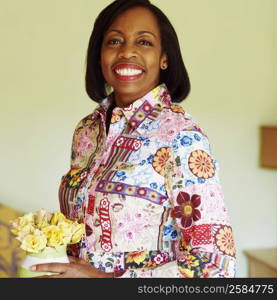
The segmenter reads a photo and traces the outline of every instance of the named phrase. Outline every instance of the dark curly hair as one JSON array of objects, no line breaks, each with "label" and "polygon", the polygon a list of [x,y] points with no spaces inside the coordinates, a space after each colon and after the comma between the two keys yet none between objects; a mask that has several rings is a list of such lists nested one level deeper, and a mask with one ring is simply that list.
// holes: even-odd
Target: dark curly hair
[{"label": "dark curly hair", "polygon": [[102,73],[101,67],[99,63],[101,54],[101,48],[104,34],[117,17],[122,13],[131,8],[138,7],[144,7],[150,10],[157,18],[161,35],[161,47],[163,52],[167,54],[168,62],[168,69],[160,71],[160,78],[159,83],[165,83],[174,102],[180,102],[186,98],[190,91],[190,82],[187,71],[184,64],[177,35],[172,25],[166,15],[157,7],[148,0],[116,0],[106,7],[98,16],[95,21],[88,45],[86,61],[86,77],[85,75],[86,90],[89,97],[94,101],[99,102],[107,96],[106,91],[105,80]]}]

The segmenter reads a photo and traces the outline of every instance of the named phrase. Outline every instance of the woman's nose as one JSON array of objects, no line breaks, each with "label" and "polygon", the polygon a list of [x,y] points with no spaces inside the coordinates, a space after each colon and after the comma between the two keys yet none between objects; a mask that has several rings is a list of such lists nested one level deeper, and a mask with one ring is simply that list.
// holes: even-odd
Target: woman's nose
[{"label": "woman's nose", "polygon": [[136,57],[137,55],[136,49],[134,45],[130,43],[126,43],[128,42],[124,43],[120,48],[119,55],[120,58],[124,58],[128,59],[132,57]]}]

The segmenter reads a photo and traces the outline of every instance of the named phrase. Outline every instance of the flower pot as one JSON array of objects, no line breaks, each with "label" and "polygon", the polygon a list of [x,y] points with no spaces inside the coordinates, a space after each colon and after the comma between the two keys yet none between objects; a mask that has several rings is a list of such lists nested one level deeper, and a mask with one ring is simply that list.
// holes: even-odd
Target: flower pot
[{"label": "flower pot", "polygon": [[45,249],[38,253],[28,253],[27,251],[27,254],[18,271],[18,277],[23,278],[28,278],[41,276],[46,275],[52,275],[57,274],[59,273],[45,272],[34,272],[29,269],[32,265],[48,263],[69,263],[69,261],[66,250],[67,246],[66,245],[62,245],[55,248],[50,247],[46,247]]}]

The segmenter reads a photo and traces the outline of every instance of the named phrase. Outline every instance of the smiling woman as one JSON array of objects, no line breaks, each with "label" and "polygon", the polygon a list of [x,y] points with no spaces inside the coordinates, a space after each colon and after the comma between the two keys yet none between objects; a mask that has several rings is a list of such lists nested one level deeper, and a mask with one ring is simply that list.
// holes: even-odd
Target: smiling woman
[{"label": "smiling woman", "polygon": [[112,86],[114,90],[115,101],[118,107],[123,107],[129,105],[136,99],[141,97],[158,85],[159,81],[160,68],[167,68],[167,57],[166,53],[162,53],[160,32],[156,17],[147,9],[143,7],[136,7],[121,14],[112,24],[105,34],[101,50],[101,61],[102,73],[108,84]]},{"label": "smiling woman", "polygon": [[[86,87],[87,92],[91,99],[98,102],[103,100],[107,95],[107,79],[99,66],[99,61],[102,62],[104,51],[109,50],[116,49],[118,54],[126,55],[131,51],[131,57],[126,59],[129,64],[136,60],[135,65],[139,66],[146,61],[149,54],[152,58],[155,53],[156,71],[156,80],[158,80],[158,84],[165,83],[170,92],[171,96],[174,101],[179,102],[186,98],[190,90],[190,82],[182,57],[177,35],[172,25],[165,14],[158,8],[149,2],[144,0],[128,1],[122,1],[115,1],[104,9],[96,19],[89,43],[87,54]],[[142,50],[145,54],[141,58]],[[141,69],[147,68],[143,64]],[[129,16],[127,22],[125,16]]]},{"label": "smiling woman", "polygon": [[[73,135],[71,169],[63,176],[59,191],[61,211],[69,218],[86,224],[86,234],[78,246],[67,248],[71,256],[69,264],[51,264],[37,265],[35,270],[61,273],[57,277],[234,277],[236,267],[235,250],[232,231],[218,176],[218,164],[211,154],[208,138],[192,117],[178,103],[185,99],[190,90],[190,83],[182,58],[177,36],[170,22],[163,12],[147,0],[116,0],[104,9],[97,18],[90,38],[87,56],[86,89],[92,100],[100,102],[96,110],[79,122]],[[109,94],[107,86],[112,88],[113,92]]]}]

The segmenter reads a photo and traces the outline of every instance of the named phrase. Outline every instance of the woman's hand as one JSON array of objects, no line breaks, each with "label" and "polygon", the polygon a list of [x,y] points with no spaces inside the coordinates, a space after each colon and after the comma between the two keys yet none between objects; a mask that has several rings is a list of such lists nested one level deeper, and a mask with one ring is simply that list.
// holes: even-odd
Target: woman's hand
[{"label": "woman's hand", "polygon": [[112,278],[114,273],[109,273],[103,272],[94,267],[89,263],[81,259],[72,256],[68,256],[70,263],[50,263],[33,265],[30,270],[37,272],[50,272],[61,273],[56,275],[51,275],[39,276],[35,278]]}]

